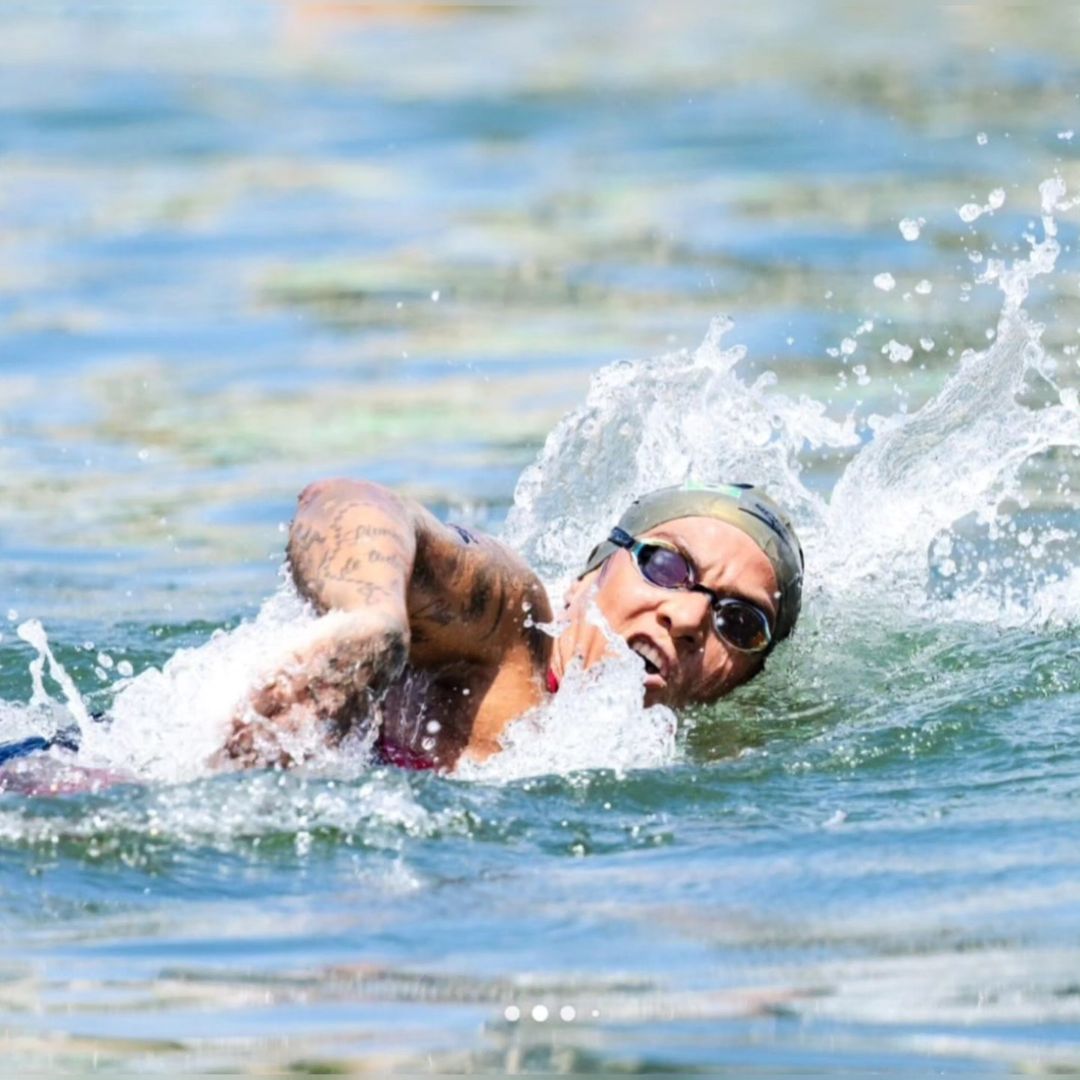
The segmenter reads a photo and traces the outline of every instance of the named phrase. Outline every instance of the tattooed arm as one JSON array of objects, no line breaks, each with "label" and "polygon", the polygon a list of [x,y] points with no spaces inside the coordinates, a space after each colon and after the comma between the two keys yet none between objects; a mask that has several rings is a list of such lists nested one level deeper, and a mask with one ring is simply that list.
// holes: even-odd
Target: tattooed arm
[{"label": "tattooed arm", "polygon": [[289,567],[299,591],[319,610],[358,613],[384,623],[388,632],[395,632],[407,646],[409,634],[406,595],[416,552],[416,511],[420,509],[376,484],[332,479],[309,485],[300,495],[298,511],[291,528],[287,551]]},{"label": "tattooed arm", "polygon": [[290,534],[287,559],[297,588],[319,611],[342,611],[380,620],[412,648],[409,658],[423,666],[457,662],[497,665],[520,641],[531,624],[551,619],[547,596],[538,578],[520,558],[489,536],[469,534],[442,523],[419,504],[372,483],[333,479],[312,484],[301,494],[299,509]]},{"label": "tattooed arm", "polygon": [[551,641],[532,624],[551,620],[550,606],[540,581],[518,557],[490,537],[469,535],[441,523],[418,504],[372,483],[330,479],[311,485],[303,491],[288,543],[288,562],[298,590],[324,615],[307,641],[251,695],[245,712],[235,721],[226,753],[247,765],[276,761],[286,765],[305,756],[305,737],[330,718],[334,726],[322,738],[339,739],[370,707],[372,697],[397,676],[407,662],[418,668],[436,670],[454,668],[480,685],[502,687],[540,677],[546,663]]}]

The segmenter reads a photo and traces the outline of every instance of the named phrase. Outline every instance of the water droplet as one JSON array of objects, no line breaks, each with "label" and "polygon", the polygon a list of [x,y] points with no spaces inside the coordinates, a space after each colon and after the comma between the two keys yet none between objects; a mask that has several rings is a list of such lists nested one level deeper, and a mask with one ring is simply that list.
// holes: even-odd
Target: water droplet
[{"label": "water droplet", "polygon": [[142,448],[138,451],[137,456],[140,461],[144,462],[148,461],[150,457],[150,450],[146,448]]},{"label": "water droplet", "polygon": [[986,132],[979,132],[976,137],[977,145],[984,146],[988,144],[989,138]]},{"label": "water droplet", "polygon": [[116,670],[119,675],[125,678],[130,678],[134,673],[133,666],[128,660],[122,660],[116,664]]},{"label": "water droplet", "polygon": [[504,1011],[504,1016],[506,1020],[512,1023],[516,1022],[520,1019],[521,1013],[520,1009],[516,1006],[512,1005],[506,1007]]},{"label": "water droplet", "polygon": [[882,347],[882,353],[888,355],[889,359],[892,363],[905,363],[910,360],[913,354],[913,349],[909,346],[891,339],[886,345]]},{"label": "water droplet", "polygon": [[921,295],[928,295],[932,292],[933,286],[931,282],[926,279],[922,279],[915,285],[915,292]]},{"label": "water droplet", "polygon": [[545,1022],[548,1018],[549,1012],[546,1006],[542,1005],[535,1005],[531,1011],[531,1015],[533,1020],[539,1023]]},{"label": "water droplet", "polygon": [[1071,128],[1057,133],[1057,139],[1064,141],[1070,141],[1074,138],[1075,132]]},{"label": "water droplet", "polygon": [[928,337],[920,338],[919,344],[924,351],[929,351],[933,349],[935,344],[933,339]]},{"label": "water droplet", "polygon": [[433,290],[430,295],[431,301],[438,304],[441,295],[439,290]]},{"label": "water droplet", "polygon": [[1000,188],[996,188],[989,193],[987,201],[989,209],[996,210],[1003,206],[1006,200],[1006,195],[1004,189]]},{"label": "water droplet", "polygon": [[957,210],[958,215],[966,223],[971,223],[978,219],[983,213],[983,208],[974,203],[966,203]]},{"label": "water droplet", "polygon": [[899,223],[899,230],[903,238],[908,241],[915,241],[920,237],[922,224],[925,224],[925,219],[904,218]]},{"label": "water droplet", "polygon": [[886,292],[892,291],[896,285],[895,279],[891,273],[884,272],[876,275],[873,280],[874,286],[880,290]]},{"label": "water droplet", "polygon": [[858,344],[854,338],[846,337],[842,340],[840,347],[840,352],[844,355],[848,356],[853,354],[857,350]]},{"label": "water droplet", "polygon": [[560,1018],[565,1022],[572,1022],[576,1016],[576,1011],[573,1006],[566,1005],[560,1008]]}]

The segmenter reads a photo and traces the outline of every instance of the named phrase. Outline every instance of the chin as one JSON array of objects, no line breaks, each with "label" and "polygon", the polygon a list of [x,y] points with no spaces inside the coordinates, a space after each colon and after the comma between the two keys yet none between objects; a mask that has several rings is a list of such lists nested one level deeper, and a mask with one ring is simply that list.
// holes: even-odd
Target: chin
[{"label": "chin", "polygon": [[666,688],[645,686],[644,690],[643,701],[644,707],[651,707],[662,704],[674,707],[674,704],[669,700],[669,696]]}]

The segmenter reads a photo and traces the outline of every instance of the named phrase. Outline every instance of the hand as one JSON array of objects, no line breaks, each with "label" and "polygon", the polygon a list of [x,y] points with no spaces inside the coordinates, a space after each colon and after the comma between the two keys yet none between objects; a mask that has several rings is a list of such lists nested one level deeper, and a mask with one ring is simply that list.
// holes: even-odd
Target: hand
[{"label": "hand", "polygon": [[253,687],[232,718],[230,733],[225,745],[226,758],[244,766],[277,765],[285,768],[311,756],[321,745],[338,743],[358,721],[366,719],[376,698],[402,670],[408,657],[409,635],[407,623],[380,612],[333,612],[320,618],[268,675]]},{"label": "hand", "polygon": [[553,652],[553,660],[560,678],[573,662],[579,662],[585,671],[596,664],[617,654],[612,632],[603,619],[603,615],[596,605],[596,586],[592,583],[583,588],[575,589],[572,598],[568,601],[562,623],[557,636]]}]

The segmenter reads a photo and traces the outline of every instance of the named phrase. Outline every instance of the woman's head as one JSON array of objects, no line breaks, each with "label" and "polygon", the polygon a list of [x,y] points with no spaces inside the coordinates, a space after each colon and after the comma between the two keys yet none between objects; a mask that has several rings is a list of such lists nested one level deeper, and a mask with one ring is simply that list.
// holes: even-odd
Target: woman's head
[{"label": "woman's head", "polygon": [[756,488],[741,485],[697,486],[660,489],[634,501],[607,539],[591,552],[585,571],[567,595],[575,631],[568,639],[587,665],[604,653],[603,632],[585,619],[587,602],[595,602],[612,630],[643,658],[646,668],[646,702],[678,706],[715,700],[758,673],[773,645],[792,631],[800,609],[803,557],[789,518],[775,502]]}]

